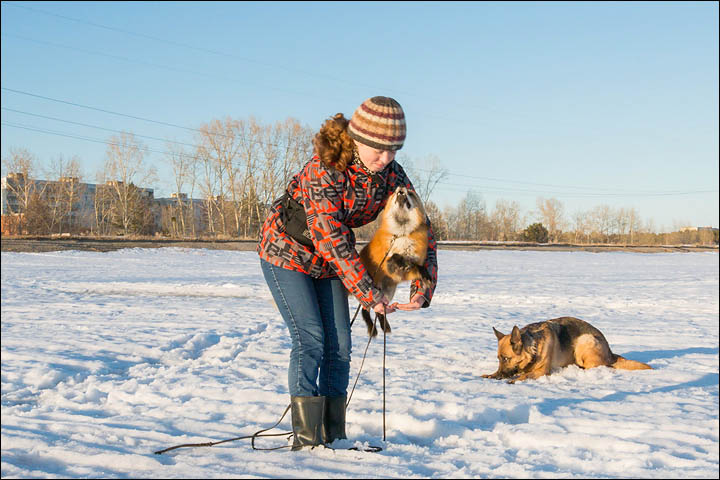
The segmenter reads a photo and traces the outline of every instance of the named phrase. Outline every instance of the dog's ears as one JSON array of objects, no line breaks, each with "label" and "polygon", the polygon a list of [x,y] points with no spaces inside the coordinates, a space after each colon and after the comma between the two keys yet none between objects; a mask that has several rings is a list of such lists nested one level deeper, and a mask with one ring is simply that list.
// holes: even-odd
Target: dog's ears
[{"label": "dog's ears", "polygon": [[520,330],[517,326],[514,326],[512,331],[510,335],[511,336],[510,340],[513,352],[518,356],[522,351],[523,346],[522,337]]},{"label": "dog's ears", "polygon": [[493,327],[493,331],[499,342],[502,338],[506,336],[505,335]]}]

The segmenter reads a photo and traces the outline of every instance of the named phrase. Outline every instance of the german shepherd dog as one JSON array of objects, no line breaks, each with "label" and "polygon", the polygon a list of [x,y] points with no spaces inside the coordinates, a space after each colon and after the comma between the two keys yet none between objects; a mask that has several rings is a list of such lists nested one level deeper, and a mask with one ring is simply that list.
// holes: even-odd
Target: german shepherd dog
[{"label": "german shepherd dog", "polygon": [[504,335],[493,327],[498,343],[498,353],[499,367],[495,373],[482,375],[483,378],[508,379],[508,383],[530,379],[536,379],[544,375],[549,375],[553,369],[560,368],[573,364],[585,369],[601,366],[607,366],[618,369],[632,370],[653,369],[648,364],[626,359],[612,352],[606,339],[599,330],[583,320],[571,317],[562,317],[528,325],[521,329],[514,325],[511,334]]}]

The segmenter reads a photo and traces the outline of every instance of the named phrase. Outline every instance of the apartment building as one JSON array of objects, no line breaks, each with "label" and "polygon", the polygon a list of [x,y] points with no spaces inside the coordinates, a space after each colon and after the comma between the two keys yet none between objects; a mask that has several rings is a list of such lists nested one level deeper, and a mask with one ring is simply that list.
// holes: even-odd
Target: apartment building
[{"label": "apartment building", "polygon": [[[41,199],[51,212],[60,212],[63,222],[81,230],[91,230],[96,221],[96,203],[97,195],[105,189],[112,189],[122,182],[109,181],[104,184],[97,184],[80,182],[77,177],[62,177],[57,180],[27,179],[23,173],[10,173],[0,180],[0,208],[2,215],[3,233],[22,233],[9,231],[16,225],[20,225],[17,219],[26,214],[26,210],[32,199]],[[139,188],[142,197],[154,202],[154,190],[150,188]]]}]

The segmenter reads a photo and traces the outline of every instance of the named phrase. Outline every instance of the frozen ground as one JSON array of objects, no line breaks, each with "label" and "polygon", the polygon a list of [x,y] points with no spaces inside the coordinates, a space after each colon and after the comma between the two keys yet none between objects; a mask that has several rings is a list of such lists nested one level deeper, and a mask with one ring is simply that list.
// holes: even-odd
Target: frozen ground
[{"label": "frozen ground", "polygon": [[[290,340],[266,288],[254,253],[168,248],[109,252],[2,253],[2,477],[245,478],[389,477],[656,478],[718,478],[718,253],[610,253],[511,251],[439,251],[440,282],[430,309],[392,314],[387,359],[387,442],[382,441],[382,342],[373,342],[348,411],[348,440],[335,442],[336,448],[364,444],[384,446],[382,453],[321,449],[309,451],[253,451],[246,440],[205,448],[179,449],[160,456],[152,452],[181,443],[214,441],[249,434],[275,423],[289,401],[285,382]],[[602,330],[615,353],[653,365],[651,371],[567,368],[542,379],[512,385],[479,377],[496,369],[494,326],[506,333],[514,326],[567,315],[583,318]],[[363,321],[355,323],[351,384],[355,377],[366,342]],[[284,436],[259,440],[261,446],[285,445]],[[287,418],[278,431],[290,430]]]}]

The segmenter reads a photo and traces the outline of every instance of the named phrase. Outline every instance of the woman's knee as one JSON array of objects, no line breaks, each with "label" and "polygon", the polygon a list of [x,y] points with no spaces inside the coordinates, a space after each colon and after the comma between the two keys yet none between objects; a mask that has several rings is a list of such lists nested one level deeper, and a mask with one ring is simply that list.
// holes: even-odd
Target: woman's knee
[{"label": "woman's knee", "polygon": [[324,351],[324,355],[329,359],[335,361],[345,362],[349,363],[351,355],[351,343],[349,339],[345,340],[341,340],[336,343],[326,345]]}]

